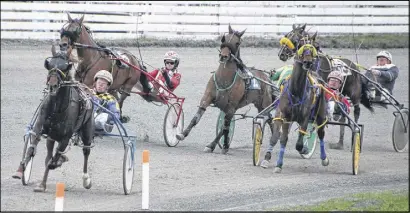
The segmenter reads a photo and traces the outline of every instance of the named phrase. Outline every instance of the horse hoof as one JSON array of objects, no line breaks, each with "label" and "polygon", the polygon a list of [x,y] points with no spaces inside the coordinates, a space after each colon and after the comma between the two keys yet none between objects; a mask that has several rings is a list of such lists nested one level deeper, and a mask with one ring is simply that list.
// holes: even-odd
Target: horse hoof
[{"label": "horse hoof", "polygon": [[305,146],[304,145],[301,151],[298,152],[303,155],[304,155],[309,153],[309,149]]},{"label": "horse hoof", "polygon": [[17,179],[21,179],[23,174],[22,172],[18,171],[12,176],[12,178]]},{"label": "horse hoof", "polygon": [[229,149],[222,148],[224,149],[221,150],[221,154],[225,154],[224,155],[228,153]]},{"label": "horse hoof", "polygon": [[121,123],[126,123],[130,121],[130,117],[128,116],[121,116],[120,119]]},{"label": "horse hoof", "polygon": [[328,166],[329,164],[329,159],[327,157],[323,160],[322,161],[322,165],[324,166]]},{"label": "horse hoof", "polygon": [[264,160],[260,163],[260,167],[264,168],[264,169],[268,168],[269,162],[270,161]]},{"label": "horse hoof", "polygon": [[[83,185],[85,189],[90,189],[92,186],[92,182],[91,179],[87,185]],[[83,184],[84,184],[84,183],[83,182]]]},{"label": "horse hoof", "polygon": [[341,143],[336,143],[334,144],[329,144],[329,148],[332,149],[343,150],[343,144]]},{"label": "horse hoof", "polygon": [[274,168],[274,173],[281,173],[282,169],[283,168],[277,167]]},{"label": "horse hoof", "polygon": [[212,153],[213,151],[214,150],[208,147],[205,147],[204,152],[207,153]]},{"label": "horse hoof", "polygon": [[181,133],[179,134],[178,135],[177,133],[176,138],[181,141],[184,140],[185,136]]},{"label": "horse hoof", "polygon": [[41,185],[38,185],[35,189],[34,187],[34,192],[45,192],[46,189],[45,186]]},{"label": "horse hoof", "polygon": [[83,187],[86,189],[90,189],[92,185],[91,179],[89,175],[90,174],[83,174]]},{"label": "horse hoof", "polygon": [[51,162],[48,166],[48,169],[53,170],[57,168],[56,164],[52,163]]}]

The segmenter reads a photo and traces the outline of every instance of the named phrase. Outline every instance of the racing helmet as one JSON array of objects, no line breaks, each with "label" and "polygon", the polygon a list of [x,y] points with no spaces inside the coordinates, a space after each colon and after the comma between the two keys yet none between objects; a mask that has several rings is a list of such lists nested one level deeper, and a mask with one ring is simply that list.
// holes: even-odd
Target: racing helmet
[{"label": "racing helmet", "polygon": [[101,78],[107,80],[109,85],[111,85],[113,80],[112,74],[106,70],[101,70],[99,71],[98,71],[94,77],[94,81],[95,81],[99,78]]},{"label": "racing helmet", "polygon": [[174,51],[169,51],[165,53],[164,58],[164,63],[165,65],[165,61],[170,60],[168,61],[172,61],[176,64],[174,64],[174,68],[171,70],[175,70],[178,67],[180,59],[178,54]]},{"label": "racing helmet", "polygon": [[330,78],[334,78],[340,80],[340,82],[343,82],[343,77],[342,72],[338,71],[333,71],[328,75],[327,80],[328,82]]},{"label": "racing helmet", "polygon": [[391,64],[392,62],[392,57],[391,53],[388,52],[388,51],[382,50],[384,51],[379,52],[376,57],[376,59],[380,57],[384,57],[388,59],[390,62]]}]

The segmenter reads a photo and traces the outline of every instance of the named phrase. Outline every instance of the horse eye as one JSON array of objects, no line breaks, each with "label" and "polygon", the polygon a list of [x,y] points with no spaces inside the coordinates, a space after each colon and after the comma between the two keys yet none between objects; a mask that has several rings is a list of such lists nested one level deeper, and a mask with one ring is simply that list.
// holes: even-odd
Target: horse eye
[{"label": "horse eye", "polygon": [[236,43],[236,46],[239,46],[240,44],[241,43]]}]

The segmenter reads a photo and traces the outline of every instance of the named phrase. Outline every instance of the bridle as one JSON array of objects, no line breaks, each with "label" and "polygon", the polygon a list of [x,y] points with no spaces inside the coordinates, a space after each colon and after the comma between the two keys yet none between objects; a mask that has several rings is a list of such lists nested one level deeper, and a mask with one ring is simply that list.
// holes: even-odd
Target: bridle
[{"label": "bridle", "polygon": [[[219,63],[221,63],[225,64],[230,61],[232,61],[233,57],[231,56],[233,56],[237,59],[239,59],[239,52],[240,48],[239,47],[241,43],[241,39],[238,31],[234,31],[231,35],[230,40],[229,38],[228,42],[225,42],[225,35],[223,36],[221,40],[222,44],[220,46],[220,51],[221,49],[219,56]],[[239,42],[238,42],[235,47],[234,44],[230,43],[233,37],[233,36],[237,36],[239,38]],[[223,48],[228,48],[229,52],[230,53],[226,56],[222,55],[221,52]],[[236,54],[231,54],[234,52]]]}]

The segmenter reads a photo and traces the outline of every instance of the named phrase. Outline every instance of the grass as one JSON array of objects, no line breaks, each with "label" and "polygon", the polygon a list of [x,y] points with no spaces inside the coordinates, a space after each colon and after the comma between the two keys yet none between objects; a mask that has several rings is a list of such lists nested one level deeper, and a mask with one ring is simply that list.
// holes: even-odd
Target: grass
[{"label": "grass", "polygon": [[[401,34],[355,34],[355,42],[353,42],[353,35],[327,36],[318,36],[317,40],[321,45],[322,48],[352,48],[357,47],[361,44],[360,49],[365,49],[376,48],[380,49],[393,48],[409,48],[409,33],[405,33]],[[193,48],[212,47],[212,48],[219,47],[220,43],[220,37],[213,39],[204,40],[180,39],[159,39],[147,37],[140,37],[138,40],[141,47],[189,47]],[[241,47],[273,48],[279,47],[279,37],[277,38],[247,37],[245,33]],[[116,46],[119,47],[137,47],[136,39],[99,40],[96,39],[97,42],[108,47]],[[52,40],[40,40],[18,39],[1,39],[1,45],[13,45],[20,44],[18,45],[38,44],[36,45],[45,44],[51,44]]]},{"label": "grass", "polygon": [[390,211],[409,211],[409,191],[392,192],[394,191],[384,191],[386,192],[374,193],[361,193],[352,195],[347,197],[331,199],[314,205],[304,206],[299,206],[283,209],[271,209],[277,211],[277,210],[286,211]]}]

